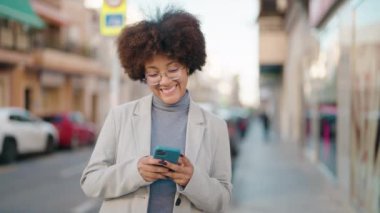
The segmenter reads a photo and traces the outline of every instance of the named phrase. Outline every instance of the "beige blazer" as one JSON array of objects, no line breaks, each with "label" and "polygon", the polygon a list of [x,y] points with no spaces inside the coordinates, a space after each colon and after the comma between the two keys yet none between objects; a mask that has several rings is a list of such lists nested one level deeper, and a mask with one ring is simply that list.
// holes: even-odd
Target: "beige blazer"
[{"label": "beige blazer", "polygon": [[[150,182],[146,182],[140,175],[137,168],[137,162],[142,156],[150,155],[151,131],[151,118],[152,94],[138,100],[113,108],[107,116],[88,164],[84,170],[80,183],[83,190],[87,196],[100,198],[104,199],[100,211],[108,213],[126,212],[133,213],[147,212]],[[174,212],[186,213],[195,212],[224,212],[229,203],[232,189],[231,180],[231,164],[229,140],[226,123],[222,120],[205,111],[192,101],[190,101],[186,139],[185,154],[190,160],[194,167],[193,175],[185,189],[177,185],[177,192],[173,204]]]}]

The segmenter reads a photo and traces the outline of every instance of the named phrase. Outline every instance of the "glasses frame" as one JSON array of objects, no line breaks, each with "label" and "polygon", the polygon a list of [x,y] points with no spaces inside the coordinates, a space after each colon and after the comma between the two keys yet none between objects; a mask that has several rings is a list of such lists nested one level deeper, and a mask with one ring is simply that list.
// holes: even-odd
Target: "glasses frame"
[{"label": "glasses frame", "polygon": [[[169,79],[172,81],[177,81],[182,77],[182,73],[181,73],[185,67],[186,66],[181,66],[177,69],[179,70],[175,73],[178,73],[178,76],[174,77],[169,77],[168,75],[168,71],[162,72],[158,72],[157,74],[159,75],[159,79],[158,81],[154,83],[150,83],[148,79],[149,79],[146,72],[144,75],[145,78],[143,79],[145,83],[151,86],[155,86],[159,85],[164,75]],[[188,69],[187,70],[187,74],[189,74]]]}]

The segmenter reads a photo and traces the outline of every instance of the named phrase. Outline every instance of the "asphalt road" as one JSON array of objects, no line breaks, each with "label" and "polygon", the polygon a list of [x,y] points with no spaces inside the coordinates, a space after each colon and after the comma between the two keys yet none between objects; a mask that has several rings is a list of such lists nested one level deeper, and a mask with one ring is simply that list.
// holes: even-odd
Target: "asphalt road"
[{"label": "asphalt road", "polygon": [[81,174],[91,154],[92,147],[86,147],[78,150],[70,151],[59,151],[49,155],[36,155],[24,157],[15,163],[10,165],[0,165],[0,213],[13,212],[44,213],[46,212],[63,213],[74,212],[72,213],[87,212],[98,212],[100,205],[100,200],[87,198],[82,191],[79,184]]}]

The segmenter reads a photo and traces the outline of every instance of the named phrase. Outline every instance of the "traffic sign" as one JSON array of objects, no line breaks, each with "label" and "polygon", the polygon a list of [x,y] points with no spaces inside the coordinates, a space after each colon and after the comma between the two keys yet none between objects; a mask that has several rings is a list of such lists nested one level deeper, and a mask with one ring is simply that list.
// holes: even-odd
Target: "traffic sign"
[{"label": "traffic sign", "polygon": [[103,3],[100,18],[100,30],[102,35],[107,36],[117,36],[126,23],[126,0],[104,0]]}]

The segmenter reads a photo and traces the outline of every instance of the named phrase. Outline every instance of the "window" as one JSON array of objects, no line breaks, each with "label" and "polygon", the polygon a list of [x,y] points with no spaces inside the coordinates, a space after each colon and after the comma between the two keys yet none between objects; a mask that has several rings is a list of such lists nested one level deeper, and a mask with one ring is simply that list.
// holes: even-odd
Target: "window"
[{"label": "window", "polygon": [[9,20],[1,19],[0,20],[0,46],[3,47],[8,48],[12,48],[14,45],[12,25],[10,21]]}]

